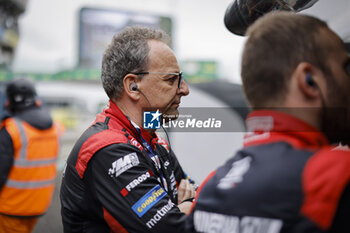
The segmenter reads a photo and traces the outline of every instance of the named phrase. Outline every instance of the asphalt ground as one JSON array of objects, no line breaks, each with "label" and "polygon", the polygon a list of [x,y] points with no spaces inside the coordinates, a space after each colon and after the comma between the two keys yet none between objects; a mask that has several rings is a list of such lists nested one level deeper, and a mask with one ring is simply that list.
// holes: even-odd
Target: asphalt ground
[{"label": "asphalt ground", "polygon": [[59,197],[59,192],[61,184],[62,175],[62,171],[59,171],[58,175],[56,178],[56,184],[52,202],[46,214],[40,217],[38,222],[34,229],[33,233],[61,233],[63,232],[63,228],[62,224],[60,211],[61,209]]}]

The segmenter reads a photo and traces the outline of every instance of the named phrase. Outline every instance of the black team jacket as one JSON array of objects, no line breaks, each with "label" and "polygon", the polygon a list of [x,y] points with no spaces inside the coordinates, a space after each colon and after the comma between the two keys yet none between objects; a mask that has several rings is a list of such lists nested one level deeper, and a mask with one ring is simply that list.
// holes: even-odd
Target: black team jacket
[{"label": "black team jacket", "polygon": [[[130,232],[134,233],[141,232],[183,232],[185,215],[178,210],[177,203],[177,189],[178,185],[185,175],[178,161],[173,153],[169,152],[168,143],[155,135],[151,136],[142,128],[140,134],[130,121],[114,103],[110,101],[110,106],[97,116],[96,120],[82,135],[75,145],[69,156],[64,173],[60,194],[62,219],[65,232]],[[150,151],[143,145],[141,137],[151,146],[157,156],[150,157]]]},{"label": "black team jacket", "polygon": [[334,148],[330,147],[324,135],[320,132],[303,122],[289,115],[273,111],[256,111],[247,116],[247,133],[244,140],[244,148],[238,152],[222,166],[210,174],[198,190],[194,207],[186,222],[187,232],[273,233],[313,233],[330,232],[341,233],[350,232],[350,191],[349,187],[350,173],[350,151],[345,148]]}]

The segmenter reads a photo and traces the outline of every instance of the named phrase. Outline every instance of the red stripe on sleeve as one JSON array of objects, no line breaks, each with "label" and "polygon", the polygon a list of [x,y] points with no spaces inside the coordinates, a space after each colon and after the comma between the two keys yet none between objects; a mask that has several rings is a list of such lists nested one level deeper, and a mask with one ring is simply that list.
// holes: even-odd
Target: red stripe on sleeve
[{"label": "red stripe on sleeve", "polygon": [[129,233],[128,232],[113,216],[104,208],[103,209],[104,218],[108,225],[111,229],[111,232],[125,233]]},{"label": "red stripe on sleeve", "polygon": [[311,157],[304,168],[303,177],[304,202],[301,209],[302,214],[303,214],[316,223],[323,229],[326,230],[330,228],[343,192],[350,179],[350,151],[328,150],[322,150]]},{"label": "red stripe on sleeve", "polygon": [[204,185],[216,174],[216,170],[215,170],[211,172],[201,184],[198,188],[196,192],[195,198],[191,207],[191,209],[188,215],[192,212],[195,206],[196,202],[197,199]]},{"label": "red stripe on sleeve", "polygon": [[116,134],[116,132],[113,132],[109,130],[105,130],[95,134],[89,138],[85,141],[80,149],[75,167],[80,177],[83,178],[88,163],[92,156],[99,150],[109,145],[117,143],[127,143],[127,140],[125,136],[121,134]]}]

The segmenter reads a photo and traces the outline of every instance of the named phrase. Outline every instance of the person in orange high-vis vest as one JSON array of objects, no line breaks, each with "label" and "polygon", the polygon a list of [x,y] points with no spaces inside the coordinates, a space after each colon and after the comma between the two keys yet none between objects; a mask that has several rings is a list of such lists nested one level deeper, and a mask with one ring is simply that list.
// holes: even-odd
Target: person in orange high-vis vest
[{"label": "person in orange high-vis vest", "polygon": [[56,162],[59,146],[59,132],[48,112],[39,103],[36,98],[36,92],[33,84],[27,79],[15,79],[8,84],[6,90],[7,100],[8,98],[7,107],[12,117],[4,119],[1,124],[0,135],[0,233],[15,232],[31,232],[33,229],[39,217],[45,213],[51,202],[54,189],[56,173]]}]

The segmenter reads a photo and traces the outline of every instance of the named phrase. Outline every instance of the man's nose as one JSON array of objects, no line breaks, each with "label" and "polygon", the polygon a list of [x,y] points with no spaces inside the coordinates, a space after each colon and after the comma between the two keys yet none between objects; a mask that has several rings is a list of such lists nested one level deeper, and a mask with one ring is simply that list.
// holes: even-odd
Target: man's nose
[{"label": "man's nose", "polygon": [[186,96],[188,95],[190,91],[189,92],[189,88],[187,84],[184,80],[182,80],[181,87],[177,89],[177,94],[181,95]]}]

